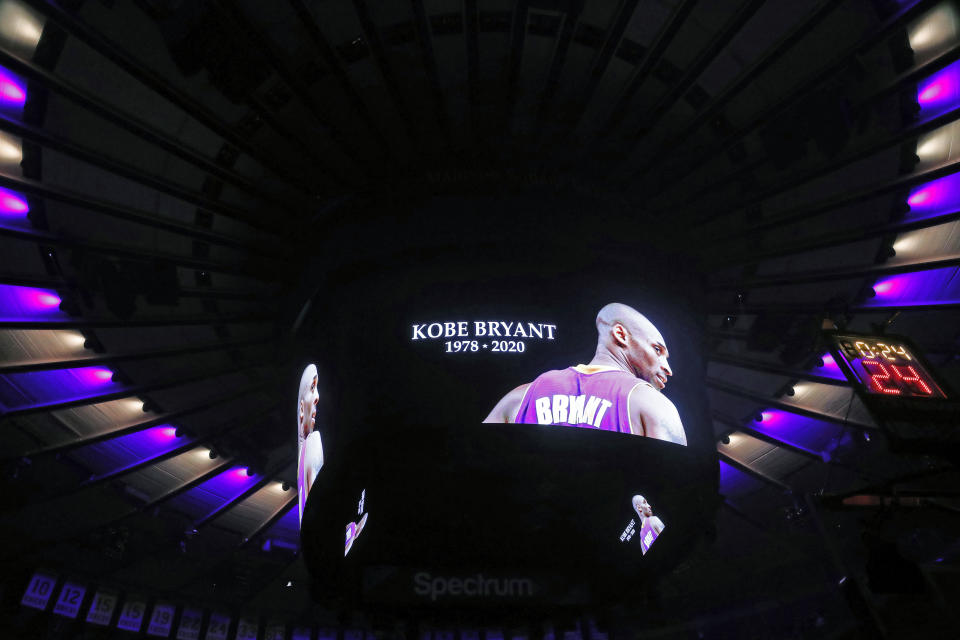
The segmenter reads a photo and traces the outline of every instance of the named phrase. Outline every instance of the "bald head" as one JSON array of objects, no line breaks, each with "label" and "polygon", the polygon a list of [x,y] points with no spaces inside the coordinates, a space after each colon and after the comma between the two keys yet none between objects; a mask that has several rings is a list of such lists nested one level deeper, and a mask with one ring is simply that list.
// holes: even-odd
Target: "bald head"
[{"label": "bald head", "polygon": [[611,303],[604,306],[598,313],[596,322],[599,338],[610,337],[611,329],[618,323],[625,327],[630,333],[636,336],[655,340],[662,343],[663,339],[656,327],[644,316],[630,306],[620,303]]},{"label": "bald head", "polygon": [[644,316],[635,309],[622,303],[611,303],[604,306],[599,312],[596,319],[598,334],[597,354],[593,362],[599,364],[607,364],[612,363],[646,381],[658,389],[663,389],[667,382],[667,377],[672,375],[667,360],[668,352],[663,337],[654,325]]},{"label": "bald head", "polygon": [[639,517],[648,517],[652,516],[652,509],[643,495],[635,495],[632,499],[632,504]]}]

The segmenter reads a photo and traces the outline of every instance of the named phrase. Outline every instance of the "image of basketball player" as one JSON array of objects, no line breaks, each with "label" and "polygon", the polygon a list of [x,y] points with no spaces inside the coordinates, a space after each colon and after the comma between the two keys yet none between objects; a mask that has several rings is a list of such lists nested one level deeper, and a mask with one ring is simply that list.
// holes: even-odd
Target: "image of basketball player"
[{"label": "image of basketball player", "polygon": [[484,421],[488,423],[527,423],[577,426],[630,433],[686,445],[686,435],[676,407],[662,392],[673,373],[668,363],[669,353],[663,337],[649,320],[633,308],[621,303],[611,303],[602,308],[596,318],[598,343],[594,357],[589,363],[543,373],[532,382],[515,388],[500,400]]},{"label": "image of basketball player", "polygon": [[364,527],[367,521],[368,514],[364,513],[358,522],[352,522],[347,525],[346,528],[345,549],[344,556],[348,554],[357,538],[358,538]]},{"label": "image of basketball player", "polygon": [[319,431],[315,431],[316,412],[319,399],[317,367],[311,363],[303,371],[300,382],[297,406],[298,426],[298,470],[297,474],[299,515],[301,522],[308,494],[317,475],[324,463],[323,447]]},{"label": "image of basketball player", "polygon": [[653,515],[652,508],[643,495],[635,495],[632,499],[632,505],[640,520],[640,537],[641,551],[645,555],[657,537],[665,526],[661,519]]}]

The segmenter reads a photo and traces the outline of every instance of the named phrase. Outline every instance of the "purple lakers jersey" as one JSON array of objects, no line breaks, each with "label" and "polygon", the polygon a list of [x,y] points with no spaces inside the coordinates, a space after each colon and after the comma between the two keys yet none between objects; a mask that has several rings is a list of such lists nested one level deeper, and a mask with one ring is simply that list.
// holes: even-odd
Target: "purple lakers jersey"
[{"label": "purple lakers jersey", "polygon": [[[646,517],[640,530],[640,541],[642,554],[645,555],[659,534],[657,530],[653,528],[653,521],[656,517]],[[661,529],[663,528],[661,523]]]},{"label": "purple lakers jersey", "polygon": [[518,423],[568,425],[628,433],[632,432],[628,403],[630,393],[638,385],[647,383],[624,371],[612,369],[602,369],[587,373],[576,366],[565,369],[549,371],[536,378],[527,389],[514,421]]}]

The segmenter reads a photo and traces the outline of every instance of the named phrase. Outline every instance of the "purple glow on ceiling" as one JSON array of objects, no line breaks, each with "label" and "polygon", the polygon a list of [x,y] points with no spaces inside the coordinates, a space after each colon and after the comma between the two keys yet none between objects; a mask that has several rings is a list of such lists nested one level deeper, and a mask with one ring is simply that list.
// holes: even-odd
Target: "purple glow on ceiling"
[{"label": "purple glow on ceiling", "polygon": [[248,476],[246,467],[238,466],[224,471],[170,501],[170,505],[194,519],[200,519],[221,506],[225,503],[231,502],[257,483],[261,478],[256,474]]},{"label": "purple glow on ceiling", "polygon": [[0,215],[4,218],[24,218],[30,211],[29,206],[25,198],[21,195],[7,189],[0,187]]},{"label": "purple glow on ceiling", "polygon": [[955,107],[960,105],[960,62],[954,62],[918,84],[917,93],[917,101],[921,108],[920,117],[925,119],[939,115]]},{"label": "purple glow on ceiling", "polygon": [[728,497],[735,497],[752,492],[762,487],[762,483],[751,475],[720,459],[720,480],[719,484],[720,488],[720,493]]},{"label": "purple glow on ceiling", "polygon": [[815,366],[810,370],[817,375],[832,379],[843,380],[847,379],[831,354],[829,352],[821,355],[822,366]]},{"label": "purple glow on ceiling", "polygon": [[0,376],[0,403],[7,409],[19,409],[84,399],[124,389],[124,385],[112,381],[113,372],[105,367],[90,366],[65,369],[11,373]]},{"label": "purple glow on ceiling", "polygon": [[960,173],[955,173],[918,186],[913,189],[907,199],[907,203],[910,207],[910,211],[906,214],[906,218],[910,220],[926,219],[960,210]]},{"label": "purple glow on ceiling", "polygon": [[59,308],[61,300],[55,291],[47,289],[4,284],[0,284],[0,321],[39,320],[61,318],[66,316]]},{"label": "purple glow on ceiling", "polygon": [[[286,513],[266,532],[265,536],[271,539],[284,541],[286,547],[295,546],[299,546],[300,535],[299,516],[296,501],[294,501]],[[288,495],[294,495],[292,488]]]},{"label": "purple glow on ceiling", "polygon": [[81,447],[69,454],[73,460],[82,464],[95,476],[118,472],[167,453],[192,442],[190,439],[176,436],[176,427],[165,424],[148,428],[137,432],[115,437],[111,439]]},{"label": "purple glow on ceiling", "polygon": [[0,104],[10,107],[15,107],[20,109],[24,106],[27,95],[26,85],[24,81],[11,72],[4,68],[0,67]]},{"label": "purple glow on ceiling", "polygon": [[749,426],[754,430],[784,443],[819,456],[833,452],[843,432],[843,426],[778,409],[771,408],[762,410],[763,421],[752,420]]},{"label": "purple glow on ceiling", "polygon": [[881,279],[873,286],[876,296],[866,301],[864,306],[873,307],[896,306],[906,306],[955,303],[960,302],[960,278],[958,278],[958,267],[943,267],[939,268],[898,274]]},{"label": "purple glow on ceiling", "polygon": [[106,383],[111,382],[114,374],[111,370],[104,367],[85,367],[72,370],[78,379],[82,381],[89,386],[95,386]]}]

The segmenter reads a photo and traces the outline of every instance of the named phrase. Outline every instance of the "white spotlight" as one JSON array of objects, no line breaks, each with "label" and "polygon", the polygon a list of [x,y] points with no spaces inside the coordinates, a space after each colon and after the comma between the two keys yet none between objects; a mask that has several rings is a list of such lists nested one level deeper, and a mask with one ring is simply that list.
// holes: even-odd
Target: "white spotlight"
[{"label": "white spotlight", "polygon": [[945,128],[934,131],[930,134],[919,139],[916,151],[917,156],[924,162],[945,159],[949,152],[951,139],[949,128]]},{"label": "white spotlight", "polygon": [[902,256],[908,254],[910,250],[914,248],[918,240],[913,235],[907,234],[899,237],[892,246],[898,256]]},{"label": "white spotlight", "polygon": [[925,61],[957,39],[958,15],[951,2],[944,2],[923,15],[907,27],[907,31],[909,44],[915,55],[915,62],[920,63]]},{"label": "white spotlight", "polygon": [[0,161],[5,165],[19,165],[22,159],[22,148],[20,140],[4,132],[0,132]]},{"label": "white spotlight", "polygon": [[83,348],[86,338],[80,332],[74,331],[62,331],[61,334],[63,342],[67,345],[74,348]]},{"label": "white spotlight", "polygon": [[0,42],[15,53],[27,58],[32,57],[43,31],[45,20],[42,15],[34,11],[19,0],[0,0]]}]

